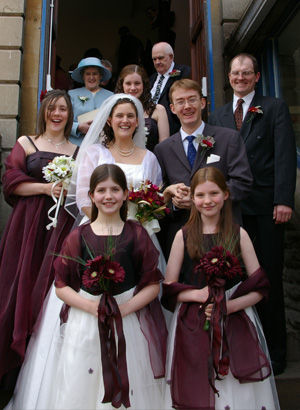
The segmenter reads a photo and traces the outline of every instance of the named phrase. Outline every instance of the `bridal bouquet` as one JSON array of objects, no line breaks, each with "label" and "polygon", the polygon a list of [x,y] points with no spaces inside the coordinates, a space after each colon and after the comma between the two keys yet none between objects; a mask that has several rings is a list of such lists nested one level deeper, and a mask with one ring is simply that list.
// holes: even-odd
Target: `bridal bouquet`
[{"label": "bridal bouquet", "polygon": [[[52,197],[55,203],[55,205],[49,209],[48,214],[49,218],[52,222],[45,227],[49,230],[53,225],[54,229],[57,225],[57,218],[59,209],[62,204],[64,199],[63,195],[63,191],[68,189],[71,179],[75,164],[74,158],[64,155],[55,157],[46,167],[45,165],[42,170],[45,178],[47,182],[54,182],[52,189]],[[62,189],[58,200],[53,194],[53,188],[62,181]],[[56,209],[54,218],[50,216],[51,212]]]},{"label": "bridal bouquet", "polygon": [[139,187],[134,189],[132,187],[128,195],[129,202],[129,217],[133,219],[137,219],[145,228],[148,232],[150,236],[155,232],[159,232],[160,228],[157,220],[162,218],[171,211],[168,209],[164,203],[163,195],[160,191],[160,188],[148,180],[141,182]]},{"label": "bridal bouquet", "polygon": [[159,187],[154,184],[148,180],[141,182],[139,188],[131,189],[129,193],[129,199],[130,203],[135,204],[135,218],[144,225],[145,224],[155,220],[163,218],[165,215],[169,213],[169,210],[164,203],[163,195],[160,191]]}]

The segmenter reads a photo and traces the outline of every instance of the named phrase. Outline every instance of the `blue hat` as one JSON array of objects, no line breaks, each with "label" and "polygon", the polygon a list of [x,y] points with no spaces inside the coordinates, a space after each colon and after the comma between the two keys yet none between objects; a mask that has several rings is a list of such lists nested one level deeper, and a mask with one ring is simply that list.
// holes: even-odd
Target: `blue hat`
[{"label": "blue hat", "polygon": [[85,67],[99,67],[103,78],[100,80],[104,82],[107,81],[111,78],[111,71],[104,67],[99,59],[94,57],[87,57],[89,58],[82,59],[79,63],[76,69],[73,71],[71,76],[73,80],[80,83],[84,83],[81,72]]}]

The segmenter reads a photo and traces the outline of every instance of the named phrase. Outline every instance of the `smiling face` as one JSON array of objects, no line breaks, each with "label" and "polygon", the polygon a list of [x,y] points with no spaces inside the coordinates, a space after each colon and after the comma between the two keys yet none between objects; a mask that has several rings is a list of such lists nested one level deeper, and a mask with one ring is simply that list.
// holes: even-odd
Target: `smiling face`
[{"label": "smiling face", "polygon": [[219,217],[221,209],[223,208],[224,202],[229,196],[229,192],[223,192],[217,184],[208,180],[203,183],[197,185],[195,189],[193,198],[192,199],[195,205],[196,209],[200,212],[202,217],[208,218],[212,218]]},{"label": "smiling face", "polygon": [[205,99],[201,98],[197,90],[192,89],[178,88],[172,94],[172,103],[170,106],[172,112],[177,115],[181,123],[183,130],[189,134],[193,133],[202,123],[201,111],[205,106]]},{"label": "smiling face", "polygon": [[152,50],[152,58],[154,66],[157,72],[158,73],[162,75],[166,73],[169,69],[173,61],[174,57],[172,53],[166,53],[165,47],[164,44],[160,44],[155,45]]},{"label": "smiling face", "polygon": [[69,116],[69,110],[66,101],[64,97],[60,97],[55,102],[51,101],[45,112],[45,129],[54,133],[57,132],[64,132]]},{"label": "smiling face", "polygon": [[118,215],[123,204],[127,197],[127,191],[123,191],[123,190],[110,176],[107,179],[98,183],[93,193],[90,193],[90,196],[98,211],[107,216],[111,216]]},{"label": "smiling face", "polygon": [[125,94],[129,94],[139,99],[143,92],[143,83],[142,79],[140,75],[136,73],[133,73],[128,75],[124,78],[123,85],[123,89]]},{"label": "smiling face", "polygon": [[[232,61],[231,68],[229,75],[229,79],[235,95],[240,98],[242,98],[254,90],[257,83],[260,77],[260,73],[259,72],[255,74],[254,70],[253,63],[250,58],[247,57],[241,58],[238,57]],[[244,71],[244,75],[242,74]]]},{"label": "smiling face", "polygon": [[100,84],[102,76],[99,69],[96,67],[86,67],[83,72],[82,76],[84,83],[86,89],[92,92],[96,91],[100,88]]},{"label": "smiling face", "polygon": [[138,125],[137,113],[133,104],[129,103],[123,103],[115,106],[113,110],[112,116],[107,121],[113,130],[116,143],[121,141],[127,140],[131,140],[136,129]]}]

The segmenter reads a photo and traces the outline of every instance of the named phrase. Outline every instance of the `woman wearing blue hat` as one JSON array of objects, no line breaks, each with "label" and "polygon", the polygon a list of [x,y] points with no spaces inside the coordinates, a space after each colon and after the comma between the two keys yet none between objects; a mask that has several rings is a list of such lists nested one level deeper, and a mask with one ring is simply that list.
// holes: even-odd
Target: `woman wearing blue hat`
[{"label": "woman wearing blue hat", "polygon": [[104,82],[109,80],[111,76],[111,72],[106,68],[104,67],[99,59],[94,57],[82,59],[72,74],[72,79],[80,83],[84,83],[84,87],[68,91],[70,96],[73,108],[74,120],[70,137],[70,141],[79,147],[92,122],[90,119],[81,121],[78,121],[78,116],[89,112],[99,108],[103,101],[107,99],[107,98],[114,93],[100,87],[100,81]]}]

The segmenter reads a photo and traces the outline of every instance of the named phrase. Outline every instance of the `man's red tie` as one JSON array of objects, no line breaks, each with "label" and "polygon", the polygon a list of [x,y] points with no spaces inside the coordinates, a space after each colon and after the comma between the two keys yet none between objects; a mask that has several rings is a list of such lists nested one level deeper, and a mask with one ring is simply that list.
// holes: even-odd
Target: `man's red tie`
[{"label": "man's red tie", "polygon": [[234,113],[234,117],[236,126],[236,128],[239,132],[242,126],[243,118],[243,109],[242,105],[244,102],[244,100],[242,99],[238,99],[237,103],[237,107]]}]

